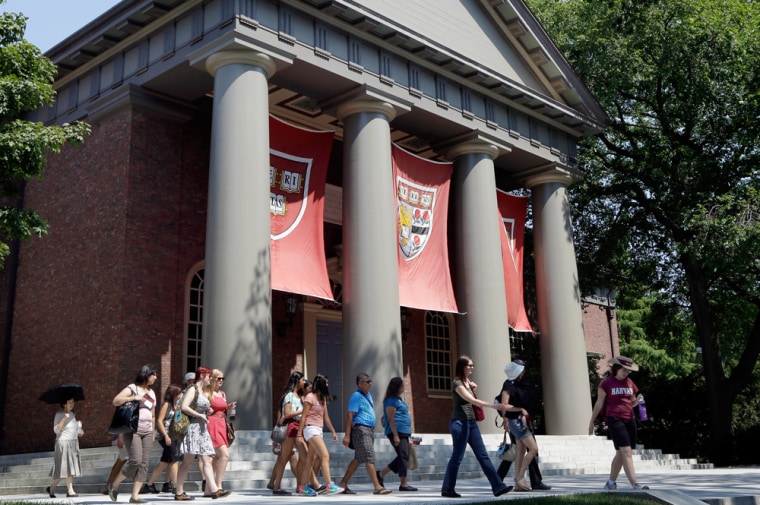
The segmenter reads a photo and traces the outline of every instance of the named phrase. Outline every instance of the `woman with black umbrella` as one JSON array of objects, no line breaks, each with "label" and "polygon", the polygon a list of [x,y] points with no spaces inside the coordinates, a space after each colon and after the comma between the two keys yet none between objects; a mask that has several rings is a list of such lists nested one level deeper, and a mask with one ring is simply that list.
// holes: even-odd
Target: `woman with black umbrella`
[{"label": "woman with black umbrella", "polygon": [[70,398],[61,405],[61,409],[55,415],[53,428],[56,435],[54,465],[51,473],[52,481],[50,486],[46,490],[51,498],[55,498],[55,489],[61,479],[65,477],[67,488],[67,497],[78,497],[73,488],[73,478],[81,475],[80,451],[78,438],[84,434],[81,422],[76,419],[73,409],[75,402],[74,398]]}]

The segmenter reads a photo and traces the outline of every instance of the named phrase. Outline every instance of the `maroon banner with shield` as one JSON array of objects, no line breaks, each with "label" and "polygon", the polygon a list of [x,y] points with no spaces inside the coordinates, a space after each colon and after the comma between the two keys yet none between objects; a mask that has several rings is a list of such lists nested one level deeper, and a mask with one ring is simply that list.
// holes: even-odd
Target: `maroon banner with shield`
[{"label": "maroon banner with shield", "polygon": [[326,176],[334,134],[332,131],[311,131],[288,124],[270,115],[270,205],[271,227],[271,281],[272,289],[313,296],[329,300],[333,299],[326,266],[323,230],[324,200]]},{"label": "maroon banner with shield", "polygon": [[447,229],[449,189],[453,169],[451,163],[435,162],[415,156],[393,144],[392,149],[393,170],[397,202],[397,232],[400,305],[412,308],[449,312],[458,312],[452,285],[449,267]]},{"label": "maroon banner with shield", "polygon": [[500,216],[502,253],[504,270],[504,278],[507,302],[508,323],[516,331],[533,331],[527,316],[524,303],[523,274],[523,264],[524,232],[527,208],[527,198],[508,194],[497,190],[497,199]]}]

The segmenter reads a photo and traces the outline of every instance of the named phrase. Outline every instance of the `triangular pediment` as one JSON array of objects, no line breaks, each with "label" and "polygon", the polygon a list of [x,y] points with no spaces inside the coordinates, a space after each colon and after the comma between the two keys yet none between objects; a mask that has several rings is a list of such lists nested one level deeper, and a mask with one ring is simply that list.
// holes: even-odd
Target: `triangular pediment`
[{"label": "triangular pediment", "polygon": [[336,0],[331,2],[364,12],[412,38],[420,40],[428,51],[432,47],[444,54],[449,54],[456,60],[463,62],[480,75],[476,78],[488,87],[496,87],[503,84],[542,96],[576,110],[601,122],[605,121],[606,115],[522,0]]},{"label": "triangular pediment", "polygon": [[516,48],[511,44],[489,14],[483,9],[477,0],[361,0],[357,2],[383,17],[400,25],[424,39],[511,80],[547,94],[547,90]]}]

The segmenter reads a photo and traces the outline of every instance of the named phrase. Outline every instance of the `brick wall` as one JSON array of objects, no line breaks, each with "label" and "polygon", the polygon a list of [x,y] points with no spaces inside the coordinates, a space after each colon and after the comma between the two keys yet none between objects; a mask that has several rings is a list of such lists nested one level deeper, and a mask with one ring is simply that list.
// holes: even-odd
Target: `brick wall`
[{"label": "brick wall", "polygon": [[[586,299],[582,303],[584,331],[586,342],[586,350],[590,353],[598,353],[601,357],[599,364],[599,369],[603,374],[608,368],[605,362],[614,355],[619,354],[618,336],[616,320],[614,317],[614,306],[611,313],[610,313],[606,304]],[[610,329],[610,321],[607,316],[612,315],[612,326]],[[610,331],[612,331],[612,343],[610,336]]]},{"label": "brick wall", "polygon": [[110,444],[106,430],[113,411],[110,401],[120,388],[132,381],[142,364],[150,363],[159,368],[160,379],[155,388],[159,396],[170,381],[181,382],[183,357],[184,287],[187,272],[204,254],[209,121],[204,115],[185,125],[137,111],[124,110],[93,126],[93,134],[78,148],[65,147],[60,154],[50,156],[45,178],[28,184],[25,204],[39,211],[50,223],[49,235],[22,243],[11,352],[3,453],[53,450],[52,421],[56,408],[35,400],[45,388],[62,382],[78,382],[84,386],[87,400],[77,404],[76,411],[85,431],[82,448]]}]

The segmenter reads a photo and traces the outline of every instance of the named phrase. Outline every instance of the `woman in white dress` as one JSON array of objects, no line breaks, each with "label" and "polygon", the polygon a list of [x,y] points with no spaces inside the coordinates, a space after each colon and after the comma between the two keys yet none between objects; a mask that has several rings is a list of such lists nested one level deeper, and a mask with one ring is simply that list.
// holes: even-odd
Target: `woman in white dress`
[{"label": "woman in white dress", "polygon": [[188,386],[182,400],[181,409],[191,420],[181,446],[184,456],[177,475],[177,481],[175,487],[175,501],[186,501],[195,499],[184,491],[184,485],[186,477],[197,455],[201,459],[200,464],[202,475],[206,482],[206,490],[209,494],[203,496],[215,499],[230,495],[229,491],[221,489],[217,486],[213,470],[213,459],[216,453],[207,427],[208,423],[207,411],[210,407],[213,390],[211,385],[212,369],[200,366],[196,372],[196,384]]},{"label": "woman in white dress", "polygon": [[73,478],[81,475],[80,451],[78,438],[84,434],[80,421],[77,421],[73,410],[75,402],[73,398],[61,405],[61,409],[55,415],[53,428],[56,435],[54,465],[51,473],[52,481],[50,486],[46,490],[50,498],[55,498],[55,488],[62,478],[66,478],[67,492],[67,497],[78,497],[73,488]]}]

